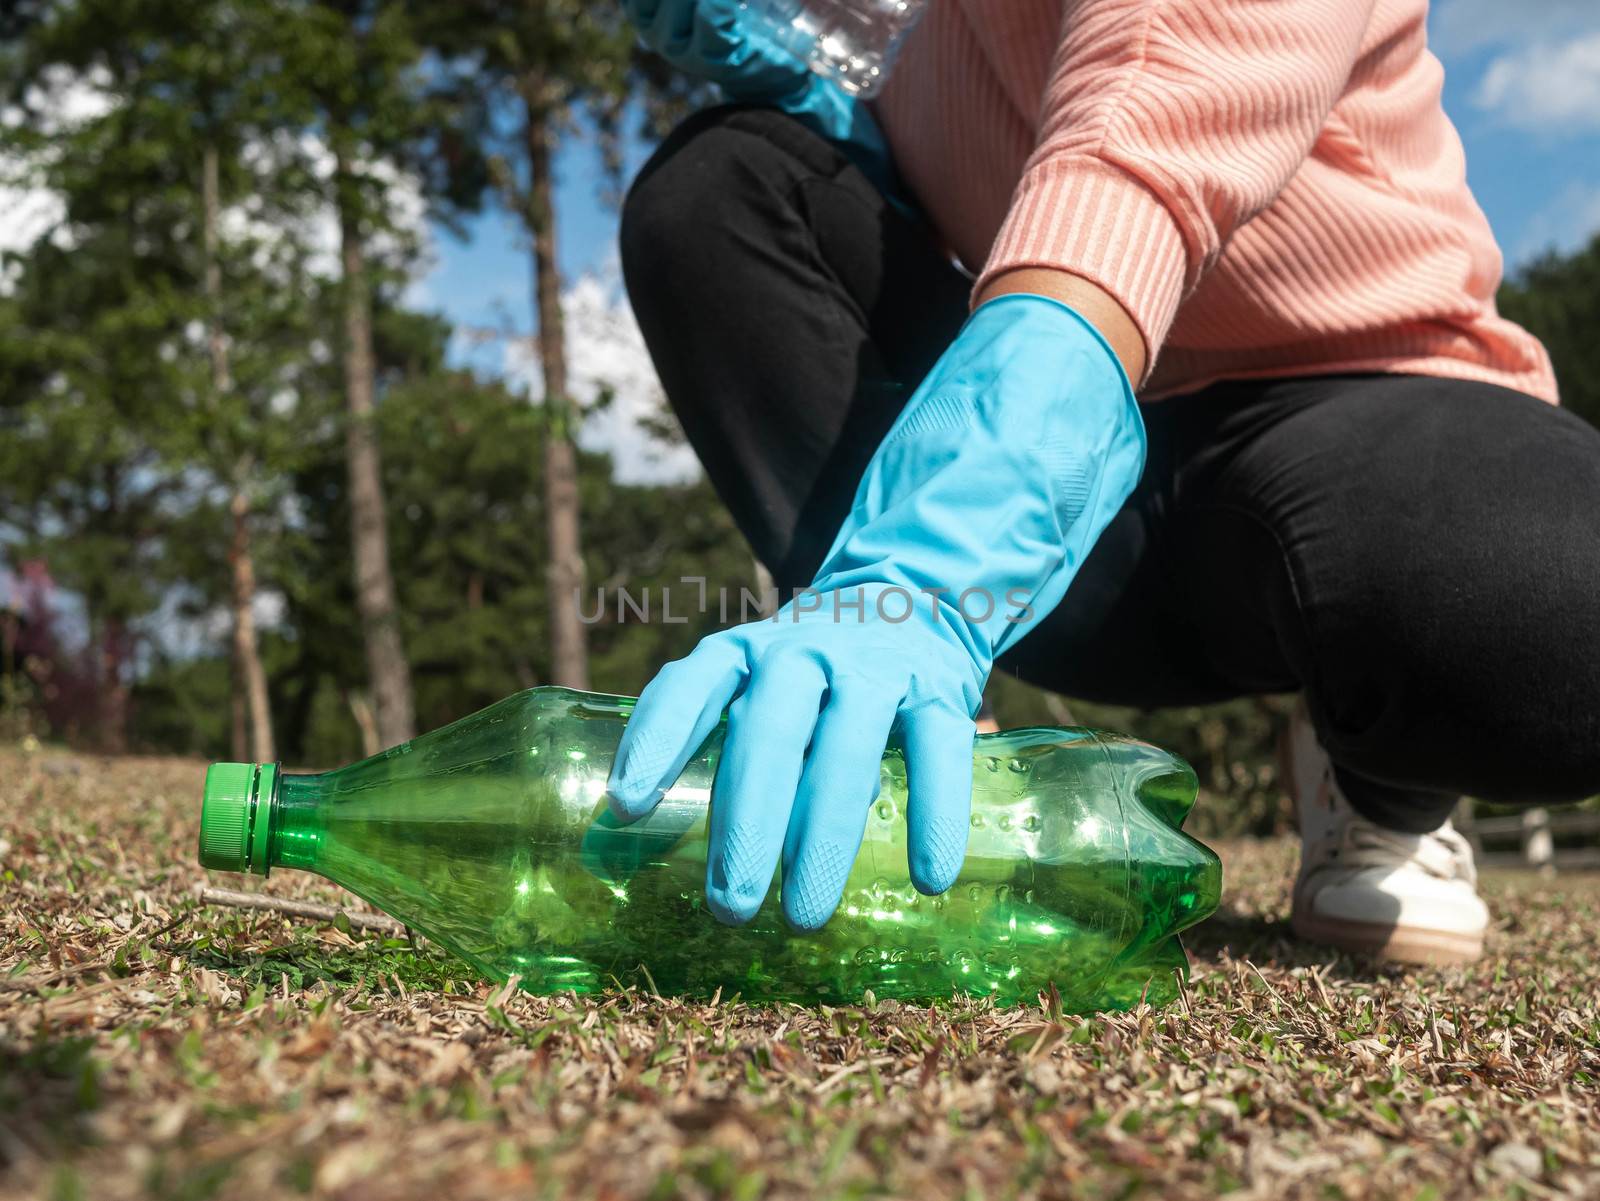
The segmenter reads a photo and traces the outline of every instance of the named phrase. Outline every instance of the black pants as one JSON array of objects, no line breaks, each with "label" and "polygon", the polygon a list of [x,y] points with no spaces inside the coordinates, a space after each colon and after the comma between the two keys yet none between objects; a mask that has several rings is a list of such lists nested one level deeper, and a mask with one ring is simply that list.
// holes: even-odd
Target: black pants
[{"label": "black pants", "polygon": [[[1218,384],[1187,396],[1143,405],[1150,450],[1141,484],[1090,554],[1062,604],[999,665],[1031,682],[1085,699],[1146,707],[1199,703],[1261,692],[1300,690],[1353,804],[1389,827],[1434,829],[1460,792],[1508,802],[1565,801],[1600,792],[1600,433],[1567,412],[1502,387],[1423,376],[1347,375]],[[880,437],[966,317],[969,284],[922,226],[896,212],[833,147],[772,110],[721,108],[693,116],[659,149],[634,186],[623,214],[622,255],[629,294],[667,394],[714,484],[781,588],[805,585],[828,547]]]}]

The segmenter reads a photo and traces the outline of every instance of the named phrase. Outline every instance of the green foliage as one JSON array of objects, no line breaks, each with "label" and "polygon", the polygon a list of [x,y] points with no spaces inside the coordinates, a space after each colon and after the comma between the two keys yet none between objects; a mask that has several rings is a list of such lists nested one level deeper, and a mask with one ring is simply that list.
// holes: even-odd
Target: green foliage
[{"label": "green foliage", "polygon": [[[570,128],[582,110],[599,125],[603,134],[614,134],[626,102],[641,81],[635,74],[637,35],[618,5],[589,3],[584,0],[462,0],[447,13],[434,12],[423,28],[440,55],[441,72],[434,80],[432,95],[462,103],[462,96],[497,88],[530,110],[549,115]],[[617,144],[613,138],[604,142],[601,149],[614,154]]]},{"label": "green foliage", "polygon": [[[543,423],[540,412],[506,390],[434,364],[395,384],[387,392],[378,424],[390,514],[390,547],[416,687],[419,727],[433,728],[518,690],[549,681],[545,534],[541,482]],[[719,502],[704,483],[670,489],[628,487],[614,483],[608,458],[585,454],[579,461],[591,578],[613,587],[654,588],[676,584],[679,576],[727,571],[748,584],[751,562]],[[296,484],[306,505],[303,524],[286,539],[289,563],[282,577],[297,646],[288,701],[301,707],[282,720],[285,754],[311,753],[313,738],[328,746],[326,730],[315,729],[305,716],[330,684],[347,692],[361,676],[353,603],[336,535],[348,520],[336,447]],[[687,652],[704,625],[617,625],[609,621],[592,627],[595,688],[636,692],[661,661]],[[359,745],[346,741],[343,756],[314,755],[319,763],[358,757]]]},{"label": "green foliage", "polygon": [[1600,426],[1600,341],[1595,332],[1600,329],[1600,233],[1585,247],[1565,257],[1551,252],[1523,269],[1502,287],[1498,300],[1502,313],[1539,337],[1549,351],[1559,383],[1563,405],[1595,424]]},{"label": "green foliage", "polygon": [[[63,219],[7,265],[17,279],[0,331],[0,382],[5,388],[0,474],[10,485],[0,504],[0,534],[13,556],[45,559],[56,582],[82,599],[99,653],[101,693],[116,702],[126,687],[138,645],[162,605],[176,597],[199,609],[227,593],[226,500],[237,492],[256,513],[273,514],[285,500],[276,479],[298,452],[307,422],[314,285],[302,232],[315,203],[303,154],[293,148],[263,168],[258,148],[281,144],[299,114],[281,104],[281,57],[263,52],[271,33],[261,6],[212,1],[78,0],[39,10],[0,60],[0,79],[17,115],[3,130],[3,149],[63,202]],[[119,700],[101,715],[99,739],[120,746],[127,713]],[[94,99],[85,118],[67,119],[62,98],[87,88]]]},{"label": "green foliage", "polygon": [[149,668],[133,689],[130,720],[130,741],[134,747],[195,756],[221,757],[229,752],[229,705],[233,683],[228,659],[216,653],[197,656],[154,655]]},{"label": "green foliage", "polygon": [[[473,142],[455,135],[454,111],[420,85],[424,54],[405,4],[234,3],[230,0],[74,0],[10,14],[15,38],[0,49],[0,93],[10,105],[0,149],[28,185],[46,187],[62,199],[64,218],[4,266],[14,285],[0,300],[0,543],[9,560],[43,559],[55,581],[86,610],[102,694],[113,700],[91,734],[119,746],[128,713],[121,700],[139,657],[141,701],[171,695],[162,682],[173,670],[152,636],[166,616],[204,617],[229,596],[229,500],[241,495],[256,527],[257,576],[270,590],[279,572],[277,543],[288,536],[301,502],[285,488],[307,461],[337,444],[340,387],[323,331],[334,327],[335,287],[311,271],[319,218],[336,200],[367,238],[382,234],[378,287],[403,284],[411,248],[391,218],[393,189],[407,177],[444,213],[475,201]],[[176,711],[140,720],[140,733],[168,743]],[[64,98],[88,95],[87,116],[71,119]],[[208,735],[218,709],[192,714]]]},{"label": "green foliage", "polygon": [[87,1142],[91,1136],[87,1119],[101,1104],[101,1070],[90,1039],[72,1037],[48,1037],[41,1033],[27,1046],[13,1046],[0,1042],[0,1116],[13,1124],[25,1109],[51,1133],[51,1151]]},{"label": "green foliage", "polygon": [[478,148],[487,114],[479,96],[432,87],[431,80],[440,71],[427,40],[429,8],[393,0],[258,0],[270,36],[260,49],[272,57],[279,104],[294,121],[302,144],[308,137],[332,163],[317,163],[312,174],[322,181],[322,197],[356,222],[365,237],[382,234],[403,239],[407,231],[395,223],[395,187],[403,177],[415,182],[434,217],[449,220],[476,206],[486,181],[486,161]]}]

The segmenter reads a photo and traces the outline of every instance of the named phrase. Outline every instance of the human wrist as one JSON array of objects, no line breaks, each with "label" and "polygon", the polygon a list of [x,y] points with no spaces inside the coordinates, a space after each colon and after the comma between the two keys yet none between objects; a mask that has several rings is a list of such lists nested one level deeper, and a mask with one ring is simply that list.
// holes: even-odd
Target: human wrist
[{"label": "human wrist", "polygon": [[1024,267],[1005,272],[992,279],[974,299],[975,310],[992,300],[1011,295],[1029,294],[1055,300],[1071,309],[1098,333],[1115,356],[1130,381],[1140,381],[1148,364],[1144,340],[1133,318],[1115,297],[1090,280],[1061,269],[1040,267]]}]

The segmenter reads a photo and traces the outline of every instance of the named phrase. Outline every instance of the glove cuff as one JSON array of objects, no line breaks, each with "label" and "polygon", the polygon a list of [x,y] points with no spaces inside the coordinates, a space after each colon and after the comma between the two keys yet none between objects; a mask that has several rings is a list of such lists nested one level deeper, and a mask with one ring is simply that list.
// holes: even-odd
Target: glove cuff
[{"label": "glove cuff", "polygon": [[1130,494],[1143,467],[1144,430],[1128,377],[1104,338],[1075,309],[1048,298],[1018,293],[991,301],[975,312],[886,436],[865,472],[852,507],[813,586],[823,591],[879,581],[923,592],[944,589],[963,618],[962,639],[974,661],[988,664],[1054,609],[1096,538]]}]

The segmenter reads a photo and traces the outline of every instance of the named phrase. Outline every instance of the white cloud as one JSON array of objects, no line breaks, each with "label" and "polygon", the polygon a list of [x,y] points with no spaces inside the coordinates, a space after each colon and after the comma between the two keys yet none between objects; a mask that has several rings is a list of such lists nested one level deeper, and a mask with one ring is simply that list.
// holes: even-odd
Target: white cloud
[{"label": "white cloud", "polygon": [[32,182],[34,175],[25,165],[12,160],[0,160],[0,214],[0,251],[23,251],[64,218],[64,208],[58,196]]},{"label": "white cloud", "polygon": [[[307,269],[317,275],[335,279],[340,273],[340,232],[337,214],[331,204],[315,205],[297,220],[286,222],[282,213],[268,213],[261,195],[270,191],[270,179],[296,164],[304,166],[331,192],[336,160],[326,143],[316,134],[280,132],[276,137],[246,145],[241,157],[244,166],[261,181],[259,191],[222,213],[223,236],[232,240],[253,240],[263,248],[255,264],[262,269],[269,268],[270,250],[288,232],[308,253]],[[417,252],[421,259],[413,264],[419,280],[429,271],[433,249],[432,235],[419,180],[382,161],[358,165],[356,169],[384,189],[386,227],[370,238],[367,248],[370,257],[378,261],[404,259],[408,253]]]},{"label": "white cloud", "polygon": [[20,106],[8,106],[0,111],[0,125],[15,127],[31,114],[42,132],[51,135],[68,132],[80,124],[104,115],[114,107],[116,99],[111,89],[111,75],[104,67],[96,66],[83,73],[58,65],[45,69],[38,83],[28,88]]},{"label": "white cloud", "polygon": [[1544,135],[1571,135],[1600,130],[1600,27],[1591,32],[1562,43],[1540,42],[1523,45],[1492,58],[1474,94],[1474,103],[1510,126]]},{"label": "white cloud", "polygon": [[[660,440],[644,424],[664,412],[664,398],[642,337],[621,288],[614,262],[599,273],[581,276],[562,298],[566,324],[569,385],[579,403],[590,406],[608,389],[613,397],[608,405],[590,414],[583,423],[578,442],[587,449],[609,453],[613,457],[615,478],[624,483],[657,483],[684,482],[698,477],[699,469],[694,453],[684,442]],[[543,393],[534,346],[526,339],[507,343],[503,369],[508,377],[525,384],[536,401]]]},{"label": "white cloud", "polygon": [[[221,237],[230,242],[255,244],[254,266],[269,273],[274,270],[272,251],[287,235],[306,249],[308,271],[326,278],[337,278],[341,271],[339,223],[331,203],[310,206],[295,220],[267,210],[260,192],[224,209],[221,218]],[[357,167],[384,189],[386,226],[368,240],[369,259],[379,263],[406,261],[415,272],[406,297],[414,304],[426,298],[424,279],[432,264],[434,243],[419,180],[383,161]],[[48,148],[32,160],[0,156],[0,251],[24,251],[46,232],[64,249],[72,244],[61,197],[40,184],[54,150]],[[119,102],[103,69],[84,74],[57,71],[47,75],[43,84],[30,90],[25,102],[45,133],[58,135],[108,114]],[[261,192],[267,191],[270,179],[296,164],[305,166],[330,190],[336,159],[317,134],[281,132],[276,138],[256,141],[243,149],[242,164],[261,181]],[[0,110],[0,124],[11,125],[24,119],[20,109]],[[0,296],[15,285],[16,268],[0,273]]]},{"label": "white cloud", "polygon": [[1437,0],[1430,13],[1430,40],[1435,51],[1443,55],[1455,55],[1486,47],[1514,47],[1536,42],[1554,42],[1600,28],[1600,10],[1594,0],[1535,0],[1531,3],[1509,3],[1505,0]]},{"label": "white cloud", "polygon": [[[23,252],[45,233],[52,233],[57,245],[71,245],[63,225],[66,210],[58,195],[39,183],[49,162],[49,150],[29,159],[0,155],[0,252]],[[102,116],[116,104],[103,69],[84,75],[58,70],[47,73],[42,84],[29,90],[26,100],[27,108],[40,117],[43,131],[55,135],[63,134],[82,123]],[[12,127],[24,120],[26,114],[13,106],[0,113],[0,125]],[[0,295],[8,294],[15,285],[18,268],[14,266],[0,273]]]},{"label": "white cloud", "polygon": [[[145,622],[145,628],[155,649],[165,656],[176,659],[188,659],[220,650],[229,651],[233,620],[231,607],[225,604],[212,606],[197,614],[190,614],[186,608],[194,602],[194,595],[184,587],[168,591],[158,608]],[[287,597],[277,589],[263,588],[253,598],[252,609],[258,633],[265,633],[280,628],[287,616]]]},{"label": "white cloud", "polygon": [[1567,254],[1583,246],[1600,231],[1600,181],[1573,181],[1553,197],[1529,219],[1520,239],[1509,257],[1513,265],[1521,264],[1549,250]]}]

